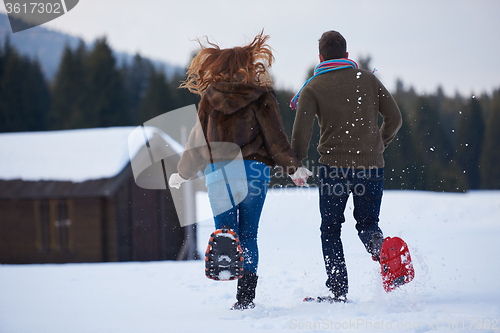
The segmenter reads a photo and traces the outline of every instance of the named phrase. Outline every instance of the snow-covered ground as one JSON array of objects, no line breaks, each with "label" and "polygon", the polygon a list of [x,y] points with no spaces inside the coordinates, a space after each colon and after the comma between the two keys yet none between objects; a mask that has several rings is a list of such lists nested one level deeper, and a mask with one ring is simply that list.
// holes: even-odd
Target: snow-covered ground
[{"label": "snow-covered ground", "polygon": [[[416,276],[413,282],[389,294],[384,292],[377,264],[372,261],[357,237],[352,216],[352,200],[347,206],[343,237],[350,282],[349,304],[330,304],[302,303],[304,296],[327,295],[319,235],[318,195],[314,189],[278,189],[270,191],[264,209],[259,234],[260,257],[259,278],[255,309],[244,311],[229,311],[230,307],[235,300],[236,282],[215,282],[204,277],[204,261],[88,264],[0,266],[0,333],[71,332],[163,333],[178,332],[326,332],[330,331],[481,332],[500,332],[500,270],[499,266],[500,244],[500,191],[480,191],[460,194],[401,191],[386,191],[382,202],[381,226],[386,236],[400,236],[408,243],[414,263]],[[198,227],[199,251],[204,251],[213,223],[204,220]],[[198,196],[200,218],[210,213],[204,193]]]}]

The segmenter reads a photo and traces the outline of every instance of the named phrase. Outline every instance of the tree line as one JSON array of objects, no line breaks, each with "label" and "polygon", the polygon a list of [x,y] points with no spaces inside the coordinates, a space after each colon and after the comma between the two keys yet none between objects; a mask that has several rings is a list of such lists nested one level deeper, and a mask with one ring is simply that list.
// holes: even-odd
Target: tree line
[{"label": "tree line", "polygon": [[[7,39],[4,45],[0,45],[0,132],[40,131],[117,126],[137,126],[154,117],[168,111],[199,102],[198,97],[178,87],[184,76],[176,73],[168,78],[163,69],[153,65],[151,61],[137,54],[129,63],[118,65],[106,38],[101,38],[88,48],[82,41],[74,50],[68,46],[64,49],[56,75],[52,82],[46,82],[39,61],[20,55]],[[400,108],[403,116],[403,125],[396,138],[385,152],[385,187],[389,189],[407,189],[441,191],[464,191],[470,189],[500,189],[500,150],[495,146],[500,140],[500,89],[477,96],[463,96],[458,93],[452,97],[446,96],[440,88],[433,94],[422,94],[398,81],[395,89],[392,93]],[[295,114],[289,107],[289,101],[295,92],[279,89],[276,93],[285,130],[290,137]],[[316,123],[306,164],[310,168],[317,167],[319,155],[316,150],[319,133],[319,128]],[[279,178],[275,177],[272,185],[287,185],[291,183],[285,177]],[[370,58],[365,58],[358,62],[363,68],[369,68]]]}]

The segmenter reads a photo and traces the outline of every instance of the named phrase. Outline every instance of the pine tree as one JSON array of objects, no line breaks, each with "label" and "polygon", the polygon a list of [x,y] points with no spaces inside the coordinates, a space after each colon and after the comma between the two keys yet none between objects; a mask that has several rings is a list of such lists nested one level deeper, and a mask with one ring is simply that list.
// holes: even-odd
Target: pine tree
[{"label": "pine tree", "polygon": [[2,74],[0,77],[0,132],[28,131],[37,131],[44,130],[47,120],[50,103],[50,96],[48,87],[38,62],[19,55],[8,43],[1,53],[1,70]]},{"label": "pine tree", "polygon": [[87,90],[84,99],[84,107],[85,127],[97,127],[120,126],[131,124],[126,110],[125,96],[123,78],[117,68],[115,59],[110,48],[107,43],[106,39],[102,38],[97,40],[94,46],[85,59],[85,74]]},{"label": "pine tree", "polygon": [[482,116],[483,111],[479,102],[476,98],[471,98],[468,104],[459,115],[458,120],[456,133],[457,137],[456,146],[456,159],[458,164],[465,174],[470,189],[478,189],[481,187],[480,164],[480,159],[483,141],[485,126]]},{"label": "pine tree", "polygon": [[416,107],[409,124],[412,134],[413,147],[416,160],[415,164],[417,177],[416,189],[438,191],[462,191],[466,189],[466,182],[456,163],[453,159],[453,150],[440,120],[436,100],[431,97],[419,97],[417,101]]},{"label": "pine tree", "polygon": [[481,164],[482,188],[489,189],[500,189],[500,150],[497,145],[500,141],[500,90],[493,91],[493,97],[491,103],[491,109],[486,126],[483,149],[481,156]]},{"label": "pine tree", "polygon": [[84,43],[81,40],[78,47],[74,52],[67,44],[64,50],[58,69],[51,88],[52,96],[52,103],[49,128],[54,130],[61,129],[69,129],[85,127],[84,100],[88,87],[86,86],[85,75],[84,62],[87,50]]},{"label": "pine tree", "polygon": [[416,161],[414,157],[411,133],[408,122],[408,116],[403,105],[399,103],[403,118],[403,123],[395,139],[389,145],[384,152],[385,165],[384,169],[385,183],[385,188],[390,189],[412,189],[416,187],[417,180],[415,166]]},{"label": "pine tree", "polygon": [[[2,80],[8,56],[7,55],[7,51],[10,46],[10,42],[8,37],[7,36],[4,46],[0,45],[0,85]],[[2,107],[2,94],[0,90],[0,132],[5,132],[7,127],[8,117],[8,111],[6,108]]]},{"label": "pine tree", "polygon": [[8,47],[10,46],[8,37],[6,38],[5,47],[0,44],[0,79],[2,78],[6,60],[7,59],[6,50],[3,49],[6,47]]},{"label": "pine tree", "polygon": [[2,132],[23,131],[27,130],[26,125],[23,121],[24,112],[23,103],[23,93],[22,89],[23,83],[23,61],[17,53],[16,51],[11,51],[9,55],[4,58],[3,74],[0,80],[0,124]]},{"label": "pine tree", "polygon": [[[183,142],[186,138],[182,136],[189,133],[195,124],[197,119],[196,113],[183,113],[175,112],[174,116],[168,115],[169,112],[174,111],[179,108],[188,106],[192,104],[197,104],[197,100],[193,100],[194,94],[177,89],[178,83],[176,82],[167,81],[166,76],[163,69],[154,69],[151,73],[147,90],[140,106],[140,121],[146,125],[159,126],[167,134],[179,142]],[[163,117],[161,124],[156,121],[148,122],[152,119],[166,114],[167,118]],[[183,95],[188,98],[181,99],[178,97]]]},{"label": "pine tree", "polygon": [[402,126],[393,142],[387,148],[384,153],[385,165],[384,171],[385,179],[385,187],[388,189],[422,189],[419,185],[419,172],[417,167],[417,161],[415,151],[415,144],[413,138],[411,127],[414,112],[414,108],[418,97],[413,89],[405,90],[402,80],[397,80],[396,85],[396,90],[393,96],[400,109],[403,119]]},{"label": "pine tree", "polygon": [[46,130],[48,121],[51,102],[50,90],[37,59],[28,63],[24,84],[24,89],[26,98],[24,102],[26,107],[25,113],[27,116],[25,120],[28,122],[28,130],[33,131],[39,131]]},{"label": "pine tree", "polygon": [[148,87],[144,93],[144,97],[140,106],[140,117],[139,119],[141,124],[155,117],[172,110],[173,99],[172,94],[167,83],[165,75],[162,71],[158,71],[154,69],[150,72]]},{"label": "pine tree", "polygon": [[151,62],[137,54],[134,57],[132,62],[129,66],[125,66],[122,70],[124,78],[125,90],[127,101],[127,107],[131,124],[140,124],[140,105],[144,97],[145,97],[154,68]]}]

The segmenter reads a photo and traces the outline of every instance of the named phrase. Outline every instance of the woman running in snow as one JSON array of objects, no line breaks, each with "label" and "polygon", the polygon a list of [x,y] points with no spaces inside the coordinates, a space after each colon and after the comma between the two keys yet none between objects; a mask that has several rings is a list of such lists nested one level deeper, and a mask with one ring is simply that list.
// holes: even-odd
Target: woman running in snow
[{"label": "woman running in snow", "polygon": [[238,280],[237,301],[231,309],[242,309],[253,308],[257,281],[258,252],[257,239],[258,226],[270,179],[270,167],[279,166],[296,181],[304,183],[310,173],[307,169],[301,166],[301,162],[291,148],[289,141],[284,131],[278,105],[267,68],[271,65],[274,59],[270,47],[265,43],[269,37],[261,32],[247,46],[222,49],[209,41],[207,47],[200,43],[201,49],[191,63],[187,73],[187,79],[179,86],[201,96],[201,100],[198,107],[199,127],[192,130],[185,150],[178,165],[178,173],[173,174],[169,181],[170,186],[179,188],[182,183],[196,175],[198,171],[204,168],[209,199],[215,220],[215,228],[229,227],[238,234],[243,253],[243,276]]}]

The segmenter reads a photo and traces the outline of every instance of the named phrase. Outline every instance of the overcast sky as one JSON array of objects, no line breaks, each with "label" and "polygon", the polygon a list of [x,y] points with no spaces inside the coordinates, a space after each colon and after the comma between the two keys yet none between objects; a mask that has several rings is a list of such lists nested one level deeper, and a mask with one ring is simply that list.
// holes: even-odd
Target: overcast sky
[{"label": "overcast sky", "polygon": [[[487,92],[500,87],[500,0],[428,0],[408,1],[404,0],[284,1],[260,0],[244,1],[134,0],[80,0],[77,6],[65,15],[45,24],[44,27],[55,29],[81,37],[88,42],[105,35],[114,50],[130,52],[184,66],[197,46],[195,39],[206,35],[222,47],[240,46],[251,40],[263,27],[271,37],[269,43],[274,50],[276,61],[272,69],[278,87],[297,90],[306,79],[308,69],[318,64],[318,39],[325,30],[339,30],[347,40],[350,58],[356,61],[361,56],[372,56],[371,66],[377,68],[377,75],[390,90],[398,77],[408,86],[412,85],[420,92],[434,92],[440,84],[450,96],[458,90],[463,94]],[[6,12],[2,2],[0,11]]]}]

